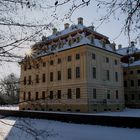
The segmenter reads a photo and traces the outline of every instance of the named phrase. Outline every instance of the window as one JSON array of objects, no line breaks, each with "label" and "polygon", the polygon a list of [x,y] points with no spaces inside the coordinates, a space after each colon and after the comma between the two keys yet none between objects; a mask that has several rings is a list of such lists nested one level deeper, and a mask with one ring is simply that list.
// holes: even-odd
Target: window
[{"label": "window", "polygon": [[24,77],[24,85],[26,85],[26,77]]},{"label": "window", "polygon": [[109,63],[109,59],[110,58],[106,57],[106,63]]},{"label": "window", "polygon": [[26,100],[26,93],[24,91],[23,96],[23,100]]},{"label": "window", "polygon": [[128,100],[128,97],[126,93],[125,96],[125,100]]},{"label": "window", "polygon": [[30,102],[31,98],[31,94],[32,93],[28,92],[28,99]]},{"label": "window", "polygon": [[35,96],[35,100],[38,100],[38,92],[36,92]]},{"label": "window", "polygon": [[80,67],[76,67],[76,78],[80,78]]},{"label": "window", "polygon": [[46,62],[43,62],[43,67],[46,67]]},{"label": "window", "polygon": [[31,85],[31,76],[29,76],[29,79],[28,84]]},{"label": "window", "polygon": [[124,81],[124,87],[127,87],[127,81]]},{"label": "window", "polygon": [[57,93],[57,98],[60,99],[61,99],[61,90],[58,90]]},{"label": "window", "polygon": [[42,91],[42,99],[45,99],[45,91]]},{"label": "window", "polygon": [[61,71],[58,71],[58,80],[61,80]]},{"label": "window", "polygon": [[110,80],[110,75],[109,70],[106,70],[106,80]]},{"label": "window", "polygon": [[27,69],[27,66],[25,64],[24,66],[24,71],[28,70]]},{"label": "window", "polygon": [[92,73],[93,79],[96,79],[96,67],[93,67],[92,69]]},{"label": "window", "polygon": [[80,97],[80,88],[76,88],[76,99],[79,99]]},{"label": "window", "polygon": [[61,59],[59,57],[58,59],[58,64],[62,63],[61,62]]},{"label": "window", "polygon": [[50,99],[53,99],[53,91],[50,91]]},{"label": "window", "polygon": [[68,79],[71,79],[72,77],[72,75],[71,68],[68,68]]},{"label": "window", "polygon": [[29,65],[28,69],[31,69],[31,65]]},{"label": "window", "polygon": [[116,99],[118,99],[119,98],[118,91],[117,89],[116,91]]},{"label": "window", "polygon": [[53,65],[54,63],[52,59],[50,62],[50,65]]},{"label": "window", "polygon": [[53,72],[50,72],[50,81],[53,81]]},{"label": "window", "polygon": [[131,80],[131,87],[134,87],[134,80]]},{"label": "window", "polygon": [[135,99],[135,95],[133,94],[131,94],[131,100],[134,100]]},{"label": "window", "polygon": [[36,64],[36,68],[38,69],[39,68],[39,64]]},{"label": "window", "polygon": [[68,91],[67,95],[68,93],[67,97],[68,99],[72,99],[72,90],[70,89],[68,89]]},{"label": "window", "polygon": [[140,86],[140,79],[138,79],[138,86]]},{"label": "window", "polygon": [[107,90],[107,99],[110,99],[110,90]]},{"label": "window", "polygon": [[80,53],[76,54],[76,60],[79,60],[80,58],[80,54],[78,54]]},{"label": "window", "polygon": [[96,57],[95,53],[92,53],[92,59],[96,59]]},{"label": "window", "polygon": [[46,81],[46,75],[44,74],[42,74],[42,82],[45,83]]},{"label": "window", "polygon": [[137,73],[140,74],[140,70],[137,70]]},{"label": "window", "polygon": [[127,73],[125,72],[123,72],[124,77]]},{"label": "window", "polygon": [[118,72],[115,72],[115,81],[118,82]]},{"label": "window", "polygon": [[140,99],[140,93],[139,95],[139,101]]},{"label": "window", "polygon": [[96,89],[94,87],[93,92],[93,99],[96,99]]},{"label": "window", "polygon": [[68,56],[67,60],[70,62],[72,59],[72,57],[70,56]]},{"label": "window", "polygon": [[114,64],[115,63],[116,66],[118,64],[118,62],[115,58]]},{"label": "window", "polygon": [[130,74],[133,74],[133,71],[130,71]]},{"label": "window", "polygon": [[36,83],[39,83],[39,75],[36,75]]}]

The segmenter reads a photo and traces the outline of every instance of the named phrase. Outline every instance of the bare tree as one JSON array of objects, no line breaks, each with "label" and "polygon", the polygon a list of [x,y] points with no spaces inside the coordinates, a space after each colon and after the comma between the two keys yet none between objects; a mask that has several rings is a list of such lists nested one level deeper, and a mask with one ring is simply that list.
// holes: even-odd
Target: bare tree
[{"label": "bare tree", "polygon": [[15,74],[11,73],[13,74],[11,74],[6,77],[3,77],[5,78],[1,80],[0,85],[0,94],[2,95],[0,95],[2,99],[3,99],[5,104],[17,104],[19,99],[19,78],[16,77]]}]

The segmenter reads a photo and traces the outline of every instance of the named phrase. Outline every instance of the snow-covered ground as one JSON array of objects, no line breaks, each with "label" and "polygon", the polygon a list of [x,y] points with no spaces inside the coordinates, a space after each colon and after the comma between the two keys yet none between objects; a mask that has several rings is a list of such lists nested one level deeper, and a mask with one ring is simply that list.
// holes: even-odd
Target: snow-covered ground
[{"label": "snow-covered ground", "polygon": [[0,106],[0,109],[3,110],[19,110],[19,109],[18,105],[2,105],[4,106]]},{"label": "snow-covered ground", "polygon": [[[113,116],[123,116],[136,117],[140,117],[140,109],[134,109],[126,108],[122,111],[114,112],[107,112],[93,113],[78,113],[64,112],[56,112],[59,113],[63,114],[61,113],[68,114],[82,114],[86,115],[84,114],[89,115],[98,115]],[[7,106],[0,106],[0,109],[5,110],[19,110],[19,107],[18,106],[14,106],[11,105]],[[37,112],[45,112],[43,111],[34,111]],[[53,111],[52,113],[54,113]]]},{"label": "snow-covered ground", "polygon": [[0,119],[0,140],[34,140],[36,139],[34,138],[39,138],[35,140],[124,140],[124,139],[129,140],[140,140],[140,129],[121,128],[92,125],[74,124],[70,123],[66,123],[55,121],[45,120],[24,118],[20,118],[10,117],[11,118]]}]

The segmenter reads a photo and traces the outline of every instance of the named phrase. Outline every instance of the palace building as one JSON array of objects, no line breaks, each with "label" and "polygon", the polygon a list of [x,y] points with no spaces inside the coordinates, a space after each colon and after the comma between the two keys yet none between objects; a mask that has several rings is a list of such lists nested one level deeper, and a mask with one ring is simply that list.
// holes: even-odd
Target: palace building
[{"label": "palace building", "polygon": [[24,58],[21,63],[20,92],[20,102],[19,106],[20,110],[33,110],[58,111],[81,112],[90,112],[111,111],[115,111],[122,110],[124,106],[123,74],[121,64],[121,55],[116,52],[115,45],[114,43],[111,44],[109,40],[106,36],[99,33],[95,31],[93,26],[87,27],[83,25],[83,18],[79,17],[77,25],[72,25],[70,26],[67,22],[64,26],[64,30],[58,32],[56,28],[53,29],[53,34],[47,37],[43,36],[41,41],[35,44],[31,47],[32,51],[32,55]]},{"label": "palace building", "polygon": [[122,55],[121,62],[122,60],[123,71],[124,87],[125,102],[125,106],[131,108],[140,108],[140,49],[137,49],[139,48],[135,46],[134,42],[131,42],[131,45],[127,47],[123,48],[122,49],[121,45],[117,51],[117,52]]}]

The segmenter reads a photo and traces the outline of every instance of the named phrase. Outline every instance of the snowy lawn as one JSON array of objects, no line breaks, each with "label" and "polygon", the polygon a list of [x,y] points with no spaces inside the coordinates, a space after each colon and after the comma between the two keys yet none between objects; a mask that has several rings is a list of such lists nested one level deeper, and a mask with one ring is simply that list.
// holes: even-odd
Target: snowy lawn
[{"label": "snowy lawn", "polygon": [[0,140],[49,140],[140,140],[140,129],[121,128],[92,125],[75,124],[69,123],[65,123],[56,121],[44,120],[36,119],[22,118],[8,117],[10,118],[0,119],[0,129]]},{"label": "snowy lawn", "polygon": [[[79,113],[65,112],[56,112],[61,114],[63,113],[66,114],[79,114],[94,115],[99,115],[114,116],[123,116],[136,117],[140,117],[140,109],[134,109],[126,108],[122,111],[114,112],[107,112],[93,113]],[[19,110],[19,107],[17,106],[8,105],[4,106],[0,106],[0,110]],[[34,111],[37,112],[45,112],[45,111]],[[46,113],[47,112],[49,111],[46,111]],[[52,110],[51,112],[53,113]],[[32,111],[31,109],[30,111]]]}]

